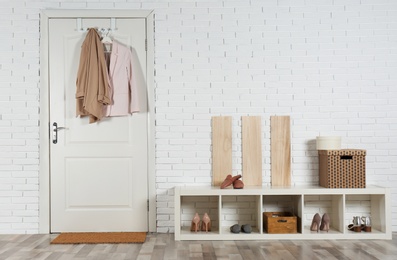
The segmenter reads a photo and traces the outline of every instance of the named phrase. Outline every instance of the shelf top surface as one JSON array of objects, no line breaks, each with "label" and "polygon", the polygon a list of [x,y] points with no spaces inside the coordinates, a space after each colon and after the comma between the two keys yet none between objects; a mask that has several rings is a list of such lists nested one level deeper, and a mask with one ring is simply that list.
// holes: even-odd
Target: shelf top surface
[{"label": "shelf top surface", "polygon": [[371,185],[367,185],[367,188],[355,188],[343,189],[327,188],[319,186],[280,186],[276,187],[264,186],[246,186],[242,189],[234,189],[230,187],[221,190],[219,186],[211,186],[176,186],[175,189],[182,195],[251,195],[288,195],[311,194],[380,194],[384,194],[387,188],[378,186]]}]

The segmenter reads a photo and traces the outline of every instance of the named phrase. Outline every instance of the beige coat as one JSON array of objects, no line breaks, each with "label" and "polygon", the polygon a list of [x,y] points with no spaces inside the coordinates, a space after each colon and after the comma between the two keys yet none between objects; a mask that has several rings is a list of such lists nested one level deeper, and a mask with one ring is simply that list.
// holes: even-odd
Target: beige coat
[{"label": "beige coat", "polygon": [[77,116],[85,116],[89,115],[90,119],[89,122],[92,123],[99,121],[105,116],[104,111],[104,106],[112,103],[111,102],[110,95],[111,95],[108,78],[103,46],[96,30],[91,27],[88,32],[86,37],[82,45],[76,84],[76,112]]}]

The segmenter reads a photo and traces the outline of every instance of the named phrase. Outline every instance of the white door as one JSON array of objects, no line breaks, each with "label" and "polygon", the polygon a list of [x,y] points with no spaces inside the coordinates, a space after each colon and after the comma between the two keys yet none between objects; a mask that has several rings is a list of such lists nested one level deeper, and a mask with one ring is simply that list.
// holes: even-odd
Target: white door
[{"label": "white door", "polygon": [[[131,48],[134,59],[133,73],[138,86],[141,112],[130,116],[105,118],[98,123],[89,124],[88,118],[76,117],[76,105],[75,101],[76,79],[81,47],[87,32],[79,32],[76,27],[76,19],[57,19],[49,20],[49,56],[50,128],[55,121],[59,128],[56,144],[52,136],[50,148],[51,232],[76,232],[123,231],[148,231],[148,217],[147,202],[148,196],[147,145],[148,141],[147,130],[147,121],[146,60],[145,41],[146,37],[145,18],[132,19],[117,18],[116,27],[111,34],[114,39]],[[82,27],[111,28],[111,19],[105,18],[89,19],[82,18]]]}]

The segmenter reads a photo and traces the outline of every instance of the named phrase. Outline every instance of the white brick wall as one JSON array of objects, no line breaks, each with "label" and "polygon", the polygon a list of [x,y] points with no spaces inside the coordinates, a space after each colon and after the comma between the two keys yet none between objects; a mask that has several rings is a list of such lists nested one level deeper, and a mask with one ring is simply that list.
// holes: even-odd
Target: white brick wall
[{"label": "white brick wall", "polygon": [[[211,115],[231,115],[233,119],[233,174],[241,173],[241,115],[262,115],[264,186],[270,186],[269,115],[292,115],[292,180],[295,185],[316,183],[318,166],[314,140],[317,135],[339,135],[343,137],[343,147],[367,149],[367,183],[391,187],[392,197],[397,195],[397,75],[397,2],[392,0],[298,0],[174,1],[134,1],[104,0],[98,1],[14,0],[0,2],[1,26],[3,39],[0,43],[0,85],[2,93],[0,100],[0,233],[38,233],[38,220],[39,84],[39,14],[41,9],[62,8],[155,9],[156,125],[156,161],[157,223],[159,232],[173,232],[173,186],[179,185],[211,184]],[[392,229],[397,232],[397,202],[392,200]]]}]

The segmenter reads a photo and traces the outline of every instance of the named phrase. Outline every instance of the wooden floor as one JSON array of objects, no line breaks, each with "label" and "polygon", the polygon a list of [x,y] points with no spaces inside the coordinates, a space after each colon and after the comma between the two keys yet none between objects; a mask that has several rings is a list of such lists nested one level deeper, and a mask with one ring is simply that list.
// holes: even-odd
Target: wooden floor
[{"label": "wooden floor", "polygon": [[351,259],[355,260],[376,259],[397,259],[397,233],[393,233],[393,240],[329,240],[313,241],[309,240],[257,241],[185,241],[175,242],[172,234],[148,234],[145,244],[122,244],[72,245],[50,245],[50,241],[57,235],[0,235],[0,260],[43,259],[91,259],[99,260],[104,259],[108,260],[127,259],[224,259],[251,259],[255,260],[262,259],[336,259]]}]

